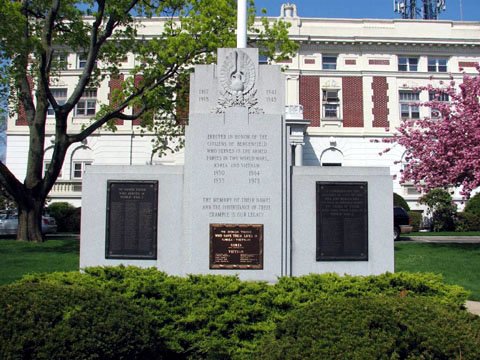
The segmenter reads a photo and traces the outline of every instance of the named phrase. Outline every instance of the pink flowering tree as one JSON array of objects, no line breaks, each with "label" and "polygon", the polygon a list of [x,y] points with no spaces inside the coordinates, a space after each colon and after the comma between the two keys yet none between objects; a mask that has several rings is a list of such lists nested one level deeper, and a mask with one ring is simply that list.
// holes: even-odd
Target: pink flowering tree
[{"label": "pink flowering tree", "polygon": [[[431,189],[453,186],[461,188],[461,194],[468,198],[472,190],[480,186],[480,75],[472,76],[464,73],[463,82],[457,87],[453,80],[444,87],[438,87],[429,86],[418,88],[418,91],[426,90],[432,94],[430,101],[421,104],[432,109],[432,117],[404,120],[391,138],[386,138],[382,142],[401,145],[406,151],[403,161],[405,165],[401,176],[400,182],[412,181],[420,190],[427,191]],[[480,63],[476,70],[480,73]],[[448,97],[449,101],[442,101]],[[388,152],[390,148],[383,151]]]}]

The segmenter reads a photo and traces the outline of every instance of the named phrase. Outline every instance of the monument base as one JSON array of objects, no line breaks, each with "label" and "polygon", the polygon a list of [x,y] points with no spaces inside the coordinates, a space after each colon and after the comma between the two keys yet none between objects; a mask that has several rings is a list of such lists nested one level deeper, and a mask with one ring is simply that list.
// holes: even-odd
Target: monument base
[{"label": "monument base", "polygon": [[291,275],[298,276],[314,273],[334,272],[339,274],[360,275],[370,275],[394,271],[393,220],[393,183],[388,168],[346,167],[294,167],[292,183],[292,208]]}]

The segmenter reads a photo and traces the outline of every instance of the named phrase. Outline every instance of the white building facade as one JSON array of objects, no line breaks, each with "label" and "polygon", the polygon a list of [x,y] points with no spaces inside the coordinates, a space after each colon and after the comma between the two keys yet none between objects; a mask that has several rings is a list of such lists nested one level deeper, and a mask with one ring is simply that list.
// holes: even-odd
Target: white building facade
[{"label": "white building facade", "polygon": [[[388,137],[404,118],[431,116],[430,109],[411,104],[429,100],[429,92],[415,92],[417,87],[429,84],[439,85],[443,82],[449,82],[451,77],[458,83],[462,80],[463,72],[476,74],[475,66],[480,60],[480,22],[468,22],[413,20],[327,19],[298,17],[295,5],[283,5],[280,18],[291,23],[290,37],[300,45],[298,53],[290,60],[283,62],[285,69],[287,117],[297,118],[302,117],[309,122],[302,145],[304,166],[388,166],[394,176],[400,174],[403,149],[397,147],[385,155],[378,155],[387,145],[371,141]],[[151,135],[142,135],[139,122],[118,121],[116,133],[106,130],[98,131],[83,143],[72,146],[69,150],[60,176],[50,195],[51,201],[68,201],[77,206],[81,206],[81,182],[84,169],[90,165],[141,165],[182,164],[183,152],[171,154],[160,159],[152,155]],[[108,103],[110,95],[121,83],[135,64],[135,55],[127,54],[122,65],[123,74],[118,78],[108,78],[97,88],[86,93],[69,119],[71,132],[77,132],[98,111],[100,103]],[[28,128],[21,111],[18,116],[9,118],[8,125],[7,165],[20,180],[25,177],[28,146]],[[58,101],[70,95],[84,65],[82,54],[70,54],[66,60],[68,64],[55,86],[54,94]],[[397,178],[394,182],[394,191],[403,196],[414,209],[419,195],[411,184],[400,185]],[[162,19],[143,19],[140,35],[146,38],[162,33]],[[52,144],[47,141],[45,163],[49,162]],[[53,135],[53,115],[46,134]]]}]

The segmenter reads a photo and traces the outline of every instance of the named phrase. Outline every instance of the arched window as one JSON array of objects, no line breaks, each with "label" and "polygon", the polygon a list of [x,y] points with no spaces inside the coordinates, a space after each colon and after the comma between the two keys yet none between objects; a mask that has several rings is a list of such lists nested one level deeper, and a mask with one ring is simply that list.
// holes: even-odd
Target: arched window
[{"label": "arched window", "polygon": [[339,150],[333,147],[332,147],[323,151],[320,159],[321,165],[322,166],[342,166],[343,160],[343,153]]},{"label": "arched window", "polygon": [[85,146],[80,146],[72,152],[71,161],[71,168],[70,175],[72,180],[81,180],[85,171],[86,167],[92,165],[93,161],[93,155],[92,151],[89,147]]}]

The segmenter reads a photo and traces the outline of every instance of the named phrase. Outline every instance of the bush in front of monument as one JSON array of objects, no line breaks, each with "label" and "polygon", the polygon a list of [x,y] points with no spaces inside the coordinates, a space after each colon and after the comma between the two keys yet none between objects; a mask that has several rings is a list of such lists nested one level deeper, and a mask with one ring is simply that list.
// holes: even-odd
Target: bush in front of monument
[{"label": "bush in front of monument", "polygon": [[310,359],[480,359],[480,318],[459,309],[454,309],[427,298],[378,297],[356,298],[334,297],[310,304],[294,311],[278,324],[274,332],[267,335],[259,347],[256,358],[267,360]]},{"label": "bush in front of monument", "polygon": [[139,306],[119,295],[92,288],[44,283],[30,283],[2,286],[0,293],[0,359],[114,359],[125,358],[148,359],[152,358],[151,342],[154,336],[151,318]]},{"label": "bush in front of monument", "polygon": [[[170,276],[154,268],[120,267],[86,268],[83,273],[77,272],[28,275],[15,284],[0,289],[0,350],[11,352],[0,353],[0,358],[17,358],[18,348],[9,344],[18,342],[27,345],[32,352],[46,354],[44,343],[55,338],[58,342],[49,347],[53,355],[61,347],[77,338],[77,349],[86,349],[88,345],[92,355],[97,351],[105,357],[102,353],[105,342],[97,339],[97,329],[103,321],[107,322],[100,334],[113,332],[109,350],[113,351],[115,343],[126,337],[131,341],[129,347],[138,347],[136,358],[141,358],[146,353],[155,353],[150,359],[253,359],[264,338],[273,334],[277,325],[294,311],[316,302],[320,299],[343,298],[366,298],[379,295],[399,301],[401,297],[426,298],[458,310],[465,303],[467,292],[458,286],[444,284],[440,276],[429,274],[389,273],[376,276],[341,276],[334,274],[315,274],[294,278],[288,277],[282,278],[275,284],[257,281],[241,281],[236,276],[192,275],[186,277]],[[99,303],[107,307],[116,306],[113,310],[93,310]],[[118,346],[119,354],[112,357],[120,358],[126,354],[124,347]],[[37,323],[25,314],[30,312],[36,316]],[[41,340],[31,343],[26,340],[37,337]],[[90,301],[93,305],[83,305],[84,301]],[[3,350],[2,345],[8,343],[7,350]],[[15,296],[7,295],[15,289]],[[85,308],[87,314],[79,316]],[[25,298],[20,297],[24,288]],[[79,328],[70,329],[75,323]]]}]

